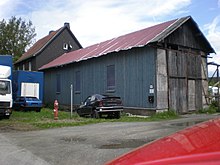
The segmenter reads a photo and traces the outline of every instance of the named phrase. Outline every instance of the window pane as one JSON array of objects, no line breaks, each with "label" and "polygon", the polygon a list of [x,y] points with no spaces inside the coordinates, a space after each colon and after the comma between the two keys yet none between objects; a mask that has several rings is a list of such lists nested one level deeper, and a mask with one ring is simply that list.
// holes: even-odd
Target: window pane
[{"label": "window pane", "polygon": [[115,89],[115,65],[109,65],[111,66],[107,66],[107,88],[108,90],[112,90]]},{"label": "window pane", "polygon": [[76,83],[75,87],[75,91],[80,91],[81,87],[81,82],[80,71],[77,71],[75,77]]},{"label": "window pane", "polygon": [[31,71],[31,62],[29,62],[29,71]]},{"label": "window pane", "polygon": [[11,92],[10,88],[11,90],[10,85],[10,81],[8,81],[0,80],[0,94],[4,94],[2,95],[6,94],[10,94]]}]

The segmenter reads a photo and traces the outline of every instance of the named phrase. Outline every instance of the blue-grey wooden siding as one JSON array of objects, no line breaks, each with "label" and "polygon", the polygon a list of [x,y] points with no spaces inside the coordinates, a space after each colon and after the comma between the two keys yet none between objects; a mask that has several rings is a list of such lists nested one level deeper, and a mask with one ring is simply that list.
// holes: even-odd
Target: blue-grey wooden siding
[{"label": "blue-grey wooden siding", "polygon": [[[155,66],[156,60],[156,49],[149,47],[142,48],[135,48],[128,50],[109,54],[104,56],[83,61],[56,68],[45,70],[45,94],[44,103],[53,103],[54,99],[58,99],[59,103],[65,105],[70,105],[70,86],[72,83],[74,88],[76,84],[75,77],[76,72],[80,70],[81,86],[80,92],[74,92],[73,101],[74,104],[79,104],[88,96],[95,93],[105,94],[108,93],[114,95],[120,96],[123,100],[124,106],[129,107],[137,107],[152,108],[156,107],[156,102],[152,103],[154,104],[148,102],[148,96],[152,96],[156,97],[156,90],[154,94],[149,94],[149,88],[151,84],[156,89],[156,70]],[[110,92],[107,91],[107,66],[115,64],[115,90]],[[60,93],[56,93],[56,75],[60,73],[61,79],[61,89]]]}]

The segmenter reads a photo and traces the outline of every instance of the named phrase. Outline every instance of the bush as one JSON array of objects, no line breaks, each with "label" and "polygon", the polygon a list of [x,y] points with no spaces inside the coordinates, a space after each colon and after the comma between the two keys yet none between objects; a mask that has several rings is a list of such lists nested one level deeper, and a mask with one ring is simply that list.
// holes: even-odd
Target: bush
[{"label": "bush", "polygon": [[50,109],[54,109],[54,105],[52,103],[48,103],[44,105],[44,107]]},{"label": "bush", "polygon": [[208,108],[200,109],[199,108],[198,113],[202,113],[211,114],[216,113],[218,111],[218,107],[217,107],[213,104],[211,104]]},{"label": "bush", "polygon": [[218,101],[212,101],[210,106],[213,107],[218,107]]},{"label": "bush", "polygon": [[178,117],[177,113],[173,110],[168,110],[168,111],[157,113],[150,117],[153,119],[171,119],[178,118]]}]

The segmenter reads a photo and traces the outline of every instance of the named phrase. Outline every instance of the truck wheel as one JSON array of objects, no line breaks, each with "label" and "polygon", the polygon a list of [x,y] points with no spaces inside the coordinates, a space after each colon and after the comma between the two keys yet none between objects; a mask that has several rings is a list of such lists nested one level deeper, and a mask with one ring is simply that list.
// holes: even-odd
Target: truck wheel
[{"label": "truck wheel", "polygon": [[90,113],[91,118],[95,118],[95,110],[92,110],[91,115]]},{"label": "truck wheel", "polygon": [[95,110],[91,112],[93,113],[91,114],[92,118],[94,118],[98,119],[99,117],[99,113]]},{"label": "truck wheel", "polygon": [[5,114],[4,119],[9,119],[10,117],[10,115],[6,115]]},{"label": "truck wheel", "polygon": [[120,110],[119,112],[115,112],[115,117],[116,119],[120,119],[121,115]]},{"label": "truck wheel", "polygon": [[96,110],[95,113],[95,117],[96,119],[100,118],[100,116],[98,112]]},{"label": "truck wheel", "polygon": [[83,114],[82,116],[77,108],[76,113],[80,116],[78,117],[83,117]]}]

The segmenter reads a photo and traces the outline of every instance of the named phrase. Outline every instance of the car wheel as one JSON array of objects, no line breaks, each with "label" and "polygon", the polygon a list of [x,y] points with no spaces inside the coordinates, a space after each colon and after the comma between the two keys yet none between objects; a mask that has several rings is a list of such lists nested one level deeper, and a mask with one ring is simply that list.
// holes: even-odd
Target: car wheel
[{"label": "car wheel", "polygon": [[41,108],[40,108],[36,110],[36,112],[40,112],[41,110]]}]

